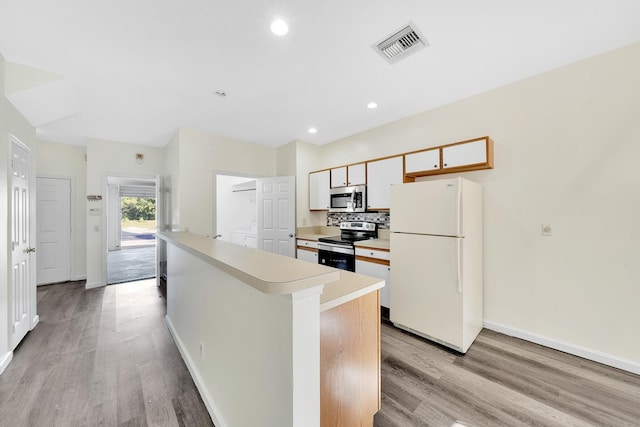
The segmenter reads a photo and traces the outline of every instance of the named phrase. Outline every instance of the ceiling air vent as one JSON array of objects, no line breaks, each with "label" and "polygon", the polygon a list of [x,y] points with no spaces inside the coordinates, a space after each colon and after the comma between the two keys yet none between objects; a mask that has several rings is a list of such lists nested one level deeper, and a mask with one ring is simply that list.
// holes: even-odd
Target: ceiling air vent
[{"label": "ceiling air vent", "polygon": [[377,43],[372,46],[378,53],[390,63],[393,64],[425,47],[428,43],[416,28],[414,24],[410,23],[403,28],[397,31],[392,35]]}]

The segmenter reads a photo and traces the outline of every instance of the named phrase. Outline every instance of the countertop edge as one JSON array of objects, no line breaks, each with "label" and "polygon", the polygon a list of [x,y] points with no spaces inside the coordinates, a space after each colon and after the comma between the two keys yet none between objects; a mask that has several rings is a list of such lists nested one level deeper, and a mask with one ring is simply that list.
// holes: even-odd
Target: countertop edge
[{"label": "countertop edge", "polygon": [[[274,282],[262,279],[241,270],[175,238],[177,236],[182,236],[189,235],[189,238],[202,239],[210,239],[199,235],[181,232],[178,233],[158,232],[157,236],[161,239],[172,244],[206,262],[211,264],[262,292],[268,294],[291,294],[317,287],[322,293],[323,285],[328,283],[340,280],[340,271],[331,271],[319,274],[312,275],[296,280],[281,282]],[[211,243],[215,243],[212,239]]]},{"label": "countertop edge", "polygon": [[358,298],[369,293],[380,289],[385,286],[384,280],[380,279],[377,283],[364,287],[352,292],[347,294],[330,300],[326,302],[320,304],[320,311],[321,313]]}]

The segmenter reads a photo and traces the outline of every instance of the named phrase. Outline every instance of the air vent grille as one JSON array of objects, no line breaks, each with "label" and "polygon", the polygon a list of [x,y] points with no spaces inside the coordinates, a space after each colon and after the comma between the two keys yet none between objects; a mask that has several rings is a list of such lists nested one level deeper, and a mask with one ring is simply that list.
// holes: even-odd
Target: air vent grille
[{"label": "air vent grille", "polygon": [[426,41],[421,35],[412,23],[399,30],[389,37],[378,43],[372,46],[382,57],[392,64],[398,61],[428,45]]}]

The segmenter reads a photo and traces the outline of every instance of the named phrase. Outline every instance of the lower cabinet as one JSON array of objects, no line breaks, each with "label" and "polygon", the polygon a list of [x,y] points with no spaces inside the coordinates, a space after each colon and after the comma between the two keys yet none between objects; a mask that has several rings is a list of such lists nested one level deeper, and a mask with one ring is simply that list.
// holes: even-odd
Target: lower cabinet
[{"label": "lower cabinet", "polygon": [[356,248],[356,261],[355,265],[356,273],[383,279],[385,280],[385,287],[380,290],[380,303],[382,307],[390,308],[390,289],[391,285],[390,276],[390,265],[388,260],[389,252],[385,251],[364,249]]},{"label": "lower cabinet", "polygon": [[257,237],[255,233],[239,231],[235,230],[231,232],[231,242],[235,244],[252,248],[257,248]]},{"label": "lower cabinet", "polygon": [[318,264],[318,254],[317,249],[310,248],[306,248],[298,247],[297,250],[297,257],[298,259]]}]

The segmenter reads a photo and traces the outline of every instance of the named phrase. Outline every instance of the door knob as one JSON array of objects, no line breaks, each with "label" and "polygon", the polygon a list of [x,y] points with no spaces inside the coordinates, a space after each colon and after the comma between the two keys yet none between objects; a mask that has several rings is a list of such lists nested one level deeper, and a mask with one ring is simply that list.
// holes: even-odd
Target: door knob
[{"label": "door knob", "polygon": [[36,252],[36,248],[28,247],[27,248],[25,251],[27,253],[33,253],[31,252],[35,253]]},{"label": "door knob", "polygon": [[293,234],[289,234],[289,236],[291,239],[294,235]]}]

